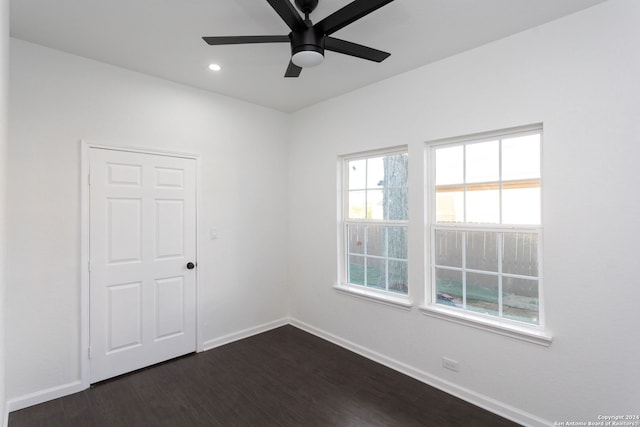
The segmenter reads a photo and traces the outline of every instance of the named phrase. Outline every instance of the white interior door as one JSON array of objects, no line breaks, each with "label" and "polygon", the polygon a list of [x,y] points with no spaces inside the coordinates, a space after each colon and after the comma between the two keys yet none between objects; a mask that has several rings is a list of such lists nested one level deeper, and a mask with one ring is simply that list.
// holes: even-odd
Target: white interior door
[{"label": "white interior door", "polygon": [[196,261],[196,165],[194,159],[105,149],[91,148],[90,156],[90,382],[96,382],[195,351],[196,347],[196,275],[194,265]]}]

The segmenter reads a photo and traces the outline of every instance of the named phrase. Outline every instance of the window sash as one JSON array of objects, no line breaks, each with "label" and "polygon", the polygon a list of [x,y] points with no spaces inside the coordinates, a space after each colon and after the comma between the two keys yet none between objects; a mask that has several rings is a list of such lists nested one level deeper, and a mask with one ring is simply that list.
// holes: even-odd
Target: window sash
[{"label": "window sash", "polygon": [[[458,310],[467,313],[484,314],[468,307],[467,294],[468,288],[466,279],[468,273],[497,277],[498,314],[487,313],[486,315],[504,320],[535,326],[543,326],[542,303],[542,240],[541,227],[510,227],[506,226],[498,227],[452,226],[432,224],[430,232],[430,262],[431,304],[442,307],[446,305],[438,302],[438,289],[436,275],[438,269],[461,272],[462,281],[462,307],[446,307],[454,310]],[[537,321],[532,322],[516,320],[504,316],[503,285],[503,278],[530,280],[537,282],[537,306],[538,310]],[[504,235],[508,233],[523,233],[536,235],[536,253],[537,275],[528,275],[503,272]],[[497,257],[497,271],[486,270],[467,267],[467,244],[466,233],[478,231],[498,234]],[[463,233],[461,240],[462,261],[461,267],[437,264],[436,259],[437,252],[435,235],[438,230],[449,231],[459,231]]]},{"label": "window sash", "polygon": [[[349,196],[351,192],[362,191],[368,192],[372,190],[378,190],[381,188],[371,188],[365,185],[363,188],[349,188],[349,172],[348,167],[350,161],[361,160],[366,160],[379,157],[402,155],[408,155],[408,151],[406,146],[385,149],[347,155],[341,157],[342,167],[342,174],[341,178],[342,186],[342,223],[353,222],[351,223],[362,222],[399,223],[407,224],[407,220],[392,220],[365,218],[350,218],[349,213]],[[392,186],[385,187],[386,190],[397,190],[408,189],[408,185],[404,187]]]},{"label": "window sash", "polygon": [[[408,257],[402,258],[391,256],[388,252],[388,229],[392,227],[401,227],[405,229],[405,236],[408,229],[407,221],[390,221],[383,224],[379,221],[364,221],[360,222],[354,221],[345,222],[342,232],[343,234],[343,251],[344,255],[343,260],[344,264],[343,273],[343,283],[355,286],[403,295],[408,295]],[[389,264],[393,262],[406,263],[407,273],[405,281],[406,292],[396,290],[392,289],[389,280],[391,274],[389,268]],[[379,227],[386,231],[384,240],[385,250],[380,254],[370,254],[368,250],[368,235],[366,231],[368,227]],[[376,260],[384,262],[384,286],[372,286],[368,284],[368,260]],[[363,249],[361,253],[350,250],[349,243],[349,226],[361,226],[365,228],[364,236]],[[362,283],[355,283],[350,280],[351,267],[350,258],[355,257],[362,258],[363,262],[363,274]],[[404,248],[405,253],[409,248]]]}]

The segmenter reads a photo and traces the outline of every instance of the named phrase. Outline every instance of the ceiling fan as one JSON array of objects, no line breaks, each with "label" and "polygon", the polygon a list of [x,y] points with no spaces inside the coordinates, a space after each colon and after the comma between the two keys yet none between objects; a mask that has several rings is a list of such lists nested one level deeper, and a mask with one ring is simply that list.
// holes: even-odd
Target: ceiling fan
[{"label": "ceiling fan", "polygon": [[362,45],[331,37],[333,33],[389,3],[394,0],[355,0],[315,24],[309,19],[309,15],[317,6],[319,0],[295,0],[296,5],[304,15],[304,21],[289,0],[266,0],[285,22],[292,31],[287,35],[227,36],[213,37],[203,37],[204,41],[210,45],[246,44],[251,43],[290,43],[292,56],[284,77],[299,77],[302,68],[315,66],[321,63],[324,58],[325,49],[331,51],[377,62],[381,62],[391,55],[385,52]]}]

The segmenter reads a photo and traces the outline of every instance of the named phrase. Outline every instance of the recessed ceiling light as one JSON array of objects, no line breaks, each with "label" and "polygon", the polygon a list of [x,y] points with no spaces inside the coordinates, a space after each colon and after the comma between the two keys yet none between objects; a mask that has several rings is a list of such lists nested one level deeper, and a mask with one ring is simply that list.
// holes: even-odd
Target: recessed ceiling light
[{"label": "recessed ceiling light", "polygon": [[221,70],[221,66],[217,64],[211,63],[208,68],[213,71],[219,71]]}]

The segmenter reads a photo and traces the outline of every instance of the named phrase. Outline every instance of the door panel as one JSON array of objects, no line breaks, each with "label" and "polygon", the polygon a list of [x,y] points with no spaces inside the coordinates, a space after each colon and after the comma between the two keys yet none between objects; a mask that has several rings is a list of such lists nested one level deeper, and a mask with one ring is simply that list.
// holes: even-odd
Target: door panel
[{"label": "door panel", "polygon": [[184,203],[180,200],[156,200],[155,204],[156,220],[156,259],[182,257],[184,256]]},{"label": "door panel", "polygon": [[141,294],[142,282],[118,284],[109,285],[108,290],[107,325],[108,345],[106,349],[107,354],[128,348],[142,345],[142,326],[141,322],[142,318]]},{"label": "door panel", "polygon": [[184,171],[179,169],[174,169],[157,167],[155,168],[156,176],[156,188],[175,188],[182,189],[184,184]]},{"label": "door panel", "polygon": [[142,199],[124,199],[110,198],[106,200],[107,220],[107,227],[105,231],[109,248],[108,253],[108,263],[111,265],[124,262],[141,262],[142,236],[141,222],[142,210]]},{"label": "door panel", "polygon": [[96,382],[194,351],[196,347],[196,272],[185,267],[188,262],[196,262],[196,165],[194,159],[93,148],[90,153],[90,338],[91,343],[90,382]]},{"label": "door panel", "polygon": [[172,278],[160,279],[156,280],[156,299],[157,303],[156,318],[157,323],[156,328],[156,340],[163,339],[184,333],[184,282],[183,277],[174,277]]}]

